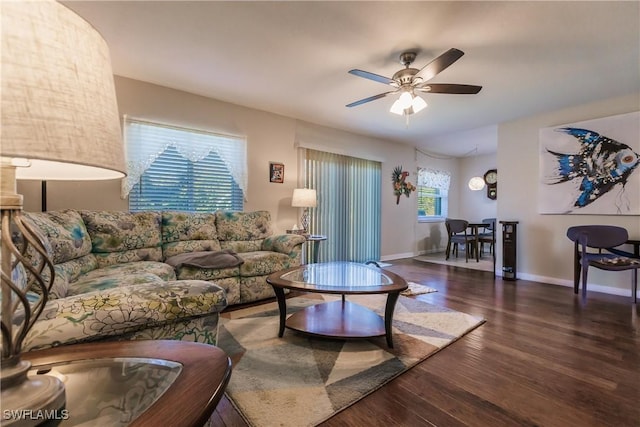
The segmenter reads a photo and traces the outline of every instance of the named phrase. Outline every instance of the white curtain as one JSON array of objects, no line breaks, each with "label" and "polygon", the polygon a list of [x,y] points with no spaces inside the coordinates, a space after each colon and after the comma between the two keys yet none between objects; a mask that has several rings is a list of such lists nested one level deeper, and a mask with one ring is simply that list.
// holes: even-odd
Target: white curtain
[{"label": "white curtain", "polygon": [[245,199],[248,179],[246,156],[246,138],[219,134],[133,119],[125,116],[124,121],[124,136],[127,161],[127,168],[128,176],[122,181],[122,197],[126,198],[131,190],[138,182],[141,176],[168,147],[173,146],[185,158],[192,162],[196,162],[206,157],[213,151],[220,156],[244,195]]},{"label": "white curtain", "polygon": [[450,172],[426,168],[420,168],[418,171],[418,180],[417,185],[419,186],[433,188],[448,191],[450,186],[451,176]]}]

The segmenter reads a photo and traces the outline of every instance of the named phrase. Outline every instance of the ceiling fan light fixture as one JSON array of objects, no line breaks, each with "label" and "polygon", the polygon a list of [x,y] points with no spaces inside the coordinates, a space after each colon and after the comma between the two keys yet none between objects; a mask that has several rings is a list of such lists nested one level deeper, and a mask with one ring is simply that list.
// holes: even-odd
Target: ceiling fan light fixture
[{"label": "ceiling fan light fixture", "polygon": [[416,95],[413,99],[412,104],[413,113],[417,113],[427,107],[427,104],[425,100],[419,96]]},{"label": "ceiling fan light fixture", "polygon": [[391,107],[390,110],[391,113],[399,115],[403,115],[405,110],[401,103],[399,99],[395,101]]},{"label": "ceiling fan light fixture", "polygon": [[408,91],[404,91],[400,96],[398,100],[400,102],[400,106],[404,109],[410,108],[412,106],[413,100],[413,95]]}]

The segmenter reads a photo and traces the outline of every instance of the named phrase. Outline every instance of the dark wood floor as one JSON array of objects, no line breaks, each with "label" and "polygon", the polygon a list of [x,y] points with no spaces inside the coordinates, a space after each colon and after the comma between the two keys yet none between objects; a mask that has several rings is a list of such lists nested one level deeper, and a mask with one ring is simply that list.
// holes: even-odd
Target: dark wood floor
[{"label": "dark wood floor", "polygon": [[[323,423],[322,427],[347,426],[558,426],[640,426],[640,306],[632,304],[631,298],[589,292],[586,302],[574,295],[572,289],[522,280],[504,281],[491,273],[407,260],[395,261],[388,269],[412,281],[436,288],[439,292],[416,297],[425,301],[486,318],[486,323],[375,392]],[[225,396],[213,418],[220,426],[247,426]]]}]

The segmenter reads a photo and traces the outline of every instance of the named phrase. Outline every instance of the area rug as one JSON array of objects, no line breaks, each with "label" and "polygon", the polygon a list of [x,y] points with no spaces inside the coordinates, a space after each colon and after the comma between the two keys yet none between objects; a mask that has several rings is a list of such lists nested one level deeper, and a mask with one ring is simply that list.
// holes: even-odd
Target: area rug
[{"label": "area rug", "polygon": [[415,282],[408,282],[408,286],[409,286],[406,290],[401,292],[401,295],[406,296],[413,296],[430,293],[437,292],[437,289],[432,288],[424,285],[419,284]]},{"label": "area rug", "polygon": [[[218,345],[230,355],[233,363],[233,370],[226,394],[250,426],[259,427],[289,427],[314,426],[369,394],[418,363],[450,344],[483,323],[483,319],[400,295],[397,303],[393,321],[393,349],[388,348],[384,337],[354,340],[340,340],[309,336],[286,329],[283,338],[277,338],[279,320],[276,302],[225,313],[221,320]],[[287,299],[287,310],[289,314],[313,304],[338,300],[340,296],[313,294],[306,296]],[[382,295],[347,296],[350,301],[370,308],[383,316],[386,296]]]}]

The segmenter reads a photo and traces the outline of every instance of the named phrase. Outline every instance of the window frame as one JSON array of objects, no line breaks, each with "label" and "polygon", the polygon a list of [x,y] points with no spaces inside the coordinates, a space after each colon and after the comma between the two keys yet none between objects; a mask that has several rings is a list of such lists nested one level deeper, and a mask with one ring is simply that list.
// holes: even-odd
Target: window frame
[{"label": "window frame", "polygon": [[[417,221],[420,223],[425,223],[442,222],[447,218],[448,214],[450,173],[448,172],[420,168],[418,172],[418,181],[416,184],[416,196],[417,200],[416,205]],[[428,198],[433,199],[436,204],[436,208],[440,213],[433,215],[421,214],[421,205],[425,204],[421,202],[421,198]],[[443,186],[439,187],[426,185],[427,180],[425,175],[430,173],[435,174],[441,174],[448,177],[444,183],[439,183]],[[426,194],[422,194],[425,192],[433,192],[436,193],[432,195]]]}]

